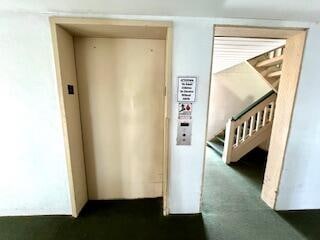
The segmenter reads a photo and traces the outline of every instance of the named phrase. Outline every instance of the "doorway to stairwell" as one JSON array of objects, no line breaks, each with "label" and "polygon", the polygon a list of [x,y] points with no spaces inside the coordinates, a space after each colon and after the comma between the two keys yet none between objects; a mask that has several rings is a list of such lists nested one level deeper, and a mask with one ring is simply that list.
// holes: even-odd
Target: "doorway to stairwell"
[{"label": "doorway to stairwell", "polygon": [[235,202],[246,203],[240,208],[251,208],[264,206],[263,201],[272,209],[277,209],[276,200],[290,126],[296,90],[298,82],[306,33],[305,29],[290,29],[225,26],[217,25],[214,29],[214,42],[210,93],[207,126],[207,140],[202,208],[204,212],[215,207],[214,211],[225,207],[233,209],[241,206]]},{"label": "doorway to stairwell", "polygon": [[283,54],[286,40],[280,39],[236,38],[232,37],[215,37],[213,63],[218,63],[213,68],[212,78],[213,78],[209,108],[207,136],[207,145],[221,155],[224,162],[228,164],[239,161],[244,156],[257,147],[259,147],[267,151],[269,145],[279,83],[280,83]]}]

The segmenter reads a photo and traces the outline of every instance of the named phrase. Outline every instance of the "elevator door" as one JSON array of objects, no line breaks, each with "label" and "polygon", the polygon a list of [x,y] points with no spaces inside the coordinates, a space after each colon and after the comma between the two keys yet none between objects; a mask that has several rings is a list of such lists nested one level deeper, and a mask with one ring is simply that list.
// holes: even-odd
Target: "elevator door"
[{"label": "elevator door", "polygon": [[126,199],[156,197],[162,196],[163,150],[164,128],[163,124],[164,114],[165,44],[165,40],[135,39],[96,38],[79,38],[74,39],[75,55],[79,93],[86,173],[89,199]]}]

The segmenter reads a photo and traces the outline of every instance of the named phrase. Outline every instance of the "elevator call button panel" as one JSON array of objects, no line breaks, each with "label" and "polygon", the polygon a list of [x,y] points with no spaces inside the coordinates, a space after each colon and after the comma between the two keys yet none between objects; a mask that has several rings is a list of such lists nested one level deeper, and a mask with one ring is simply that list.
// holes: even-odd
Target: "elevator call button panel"
[{"label": "elevator call button panel", "polygon": [[192,124],[192,103],[179,103],[178,110],[179,108],[178,119],[177,138],[177,145],[191,145]]},{"label": "elevator call button panel", "polygon": [[179,120],[178,128],[177,139],[177,145],[191,145],[191,121]]}]

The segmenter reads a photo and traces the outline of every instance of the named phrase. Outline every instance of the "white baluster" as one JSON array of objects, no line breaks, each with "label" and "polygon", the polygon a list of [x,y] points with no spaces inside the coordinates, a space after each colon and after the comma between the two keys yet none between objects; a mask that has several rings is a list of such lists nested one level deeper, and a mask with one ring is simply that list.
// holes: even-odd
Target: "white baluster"
[{"label": "white baluster", "polygon": [[237,127],[236,140],[236,144],[235,142],[236,148],[239,144],[240,136],[240,126]]},{"label": "white baluster", "polygon": [[249,136],[252,136],[254,123],[254,116],[251,116],[250,121]]},{"label": "white baluster", "polygon": [[257,114],[256,128],[256,132],[259,130],[261,122],[261,113],[260,110]]},{"label": "white baluster", "polygon": [[275,52],[276,51],[272,51],[268,53],[268,55],[270,59],[274,58]]},{"label": "white baluster", "polygon": [[247,121],[244,122],[242,137],[242,140],[245,141],[246,140],[247,128]]},{"label": "white baluster", "polygon": [[275,55],[276,57],[281,56],[282,50],[282,48],[279,48],[275,50]]},{"label": "white baluster", "polygon": [[271,122],[273,120],[274,106],[274,102],[272,102],[270,103],[271,109],[270,107],[269,121]]},{"label": "white baluster", "polygon": [[264,109],[263,114],[262,126],[265,126],[267,117],[268,108],[267,105]]}]

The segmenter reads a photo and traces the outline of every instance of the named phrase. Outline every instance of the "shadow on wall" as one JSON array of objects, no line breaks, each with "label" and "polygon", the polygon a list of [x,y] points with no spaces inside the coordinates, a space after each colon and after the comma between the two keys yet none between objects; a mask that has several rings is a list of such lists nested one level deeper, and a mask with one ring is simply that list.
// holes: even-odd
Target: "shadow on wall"
[{"label": "shadow on wall", "polygon": [[224,129],[228,119],[235,115],[261,97],[269,91],[270,91],[270,87],[260,78],[259,74],[246,63],[243,63],[212,75],[212,82],[210,92],[209,112],[208,121],[207,140],[210,140],[215,137],[218,133]]}]

